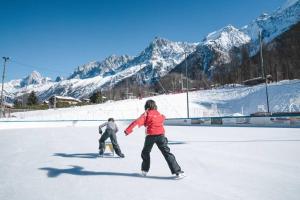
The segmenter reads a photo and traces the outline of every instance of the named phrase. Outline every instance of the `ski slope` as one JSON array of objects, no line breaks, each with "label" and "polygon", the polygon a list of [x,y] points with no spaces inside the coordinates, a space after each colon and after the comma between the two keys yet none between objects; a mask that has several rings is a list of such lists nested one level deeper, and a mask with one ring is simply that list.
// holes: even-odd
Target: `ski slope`
[{"label": "ski slope", "polygon": [[79,200],[117,200],[121,199],[136,200],[163,200],[170,199],[174,200],[191,199],[220,200],[298,200],[300,196],[300,129],[268,128],[241,128],[219,127],[166,127],[166,134],[169,140],[169,145],[178,162],[186,173],[187,177],[181,180],[174,180],[163,157],[157,147],[153,148],[151,155],[151,165],[149,176],[144,178],[139,176],[141,160],[140,155],[145,135],[144,128],[136,129],[132,135],[124,136],[122,132],[128,123],[118,122],[120,129],[118,136],[119,144],[126,156],[124,159],[108,156],[101,158],[97,157],[98,139],[97,126],[83,127],[69,126],[71,127],[36,128],[0,130],[0,200],[62,200],[66,199]]},{"label": "ski slope", "polygon": [[[178,94],[166,94],[140,99],[130,99],[118,101],[113,101],[95,105],[81,106],[67,108],[15,113],[12,113],[13,118],[2,118],[1,120],[74,120],[105,120],[111,117],[118,119],[132,119],[137,118],[140,114],[144,112],[144,104],[149,99],[155,100],[158,106],[159,111],[163,113],[168,118],[183,118],[187,117],[187,108],[186,93],[180,93]],[[189,93],[189,111],[190,117],[209,117],[239,115],[248,115],[260,111],[267,111],[267,103],[266,98],[265,85],[261,84],[253,87],[237,86],[227,86],[220,88],[209,90],[200,90]],[[287,80],[276,83],[268,84],[268,94],[269,98],[270,112],[300,112],[300,80]],[[293,101],[297,102],[293,107],[289,107]],[[263,110],[258,109],[260,106]]]}]

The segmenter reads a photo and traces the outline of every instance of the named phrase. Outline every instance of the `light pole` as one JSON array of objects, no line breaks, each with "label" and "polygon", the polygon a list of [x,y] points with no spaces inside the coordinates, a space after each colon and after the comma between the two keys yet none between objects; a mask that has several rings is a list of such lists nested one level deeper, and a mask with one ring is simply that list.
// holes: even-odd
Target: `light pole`
[{"label": "light pole", "polygon": [[186,91],[187,105],[187,118],[189,118],[189,101],[188,86],[189,88],[188,83],[188,77],[187,62],[187,54],[185,51],[185,67],[186,81]]},{"label": "light pole", "polygon": [[4,90],[4,81],[5,75],[6,63],[9,59],[9,57],[2,57],[4,60],[4,65],[2,79],[2,83],[1,98],[1,107],[0,118],[3,117],[4,117],[4,105],[5,107],[4,102],[4,98],[3,94]]},{"label": "light pole", "polygon": [[268,93],[267,78],[266,80],[264,65],[263,60],[262,45],[262,31],[260,28],[259,32],[260,44],[260,52],[261,64],[262,78],[265,79],[265,90],[266,94],[267,106],[267,110],[268,114],[270,112],[269,107],[269,100]]}]

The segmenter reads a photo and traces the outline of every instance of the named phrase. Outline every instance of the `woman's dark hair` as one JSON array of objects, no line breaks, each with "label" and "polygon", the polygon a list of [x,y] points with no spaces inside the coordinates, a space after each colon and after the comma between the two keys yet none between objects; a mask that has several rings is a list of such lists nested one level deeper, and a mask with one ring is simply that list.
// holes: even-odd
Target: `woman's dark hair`
[{"label": "woman's dark hair", "polygon": [[150,110],[157,110],[157,106],[154,100],[147,100],[144,107],[146,111],[147,110],[149,109]]},{"label": "woman's dark hair", "polygon": [[114,118],[109,118],[108,121],[110,121],[114,122]]}]

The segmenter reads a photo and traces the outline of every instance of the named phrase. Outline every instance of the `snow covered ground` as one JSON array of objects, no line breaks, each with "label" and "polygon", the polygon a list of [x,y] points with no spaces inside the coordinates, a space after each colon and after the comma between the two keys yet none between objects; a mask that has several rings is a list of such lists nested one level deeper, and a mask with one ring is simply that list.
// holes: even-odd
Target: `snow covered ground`
[{"label": "snow covered ground", "polygon": [[[14,118],[0,120],[86,120],[105,120],[110,117],[118,119],[132,119],[137,117],[144,111],[143,108],[146,101],[151,98],[157,102],[158,108],[167,118],[183,118],[187,117],[186,93],[173,94],[154,96],[149,98],[137,99],[131,99],[101,104],[60,109],[53,109],[41,111],[36,111],[17,113],[13,113]],[[228,116],[231,115],[249,115],[258,111],[267,111],[265,84],[252,87],[246,87],[242,86],[234,87],[227,87],[209,90],[194,91],[189,93],[189,109],[190,117]],[[289,80],[276,83],[269,84],[268,89],[270,112],[286,112],[293,111],[300,112],[300,80]],[[292,102],[295,102],[292,107]]]},{"label": "snow covered ground", "polygon": [[[118,138],[121,147],[126,156],[124,159],[108,156],[101,158],[97,157],[98,140],[97,125],[88,127],[67,127],[39,128],[0,130],[0,200],[7,200],[55,200],[69,199],[76,200],[88,199],[86,200],[102,199],[117,200],[121,199],[136,200],[144,199],[159,200],[165,199],[180,200],[184,199],[227,200],[241,199],[246,200],[300,200],[300,129],[268,128],[240,128],[218,127],[165,127],[171,150],[175,155],[179,164],[188,176],[181,180],[174,180],[171,175],[166,163],[156,146],[153,148],[150,172],[146,178],[139,176],[141,160],[140,155],[144,139],[144,128],[137,129],[132,135],[125,136],[119,131]],[[122,131],[128,123],[118,122],[119,127]]]}]

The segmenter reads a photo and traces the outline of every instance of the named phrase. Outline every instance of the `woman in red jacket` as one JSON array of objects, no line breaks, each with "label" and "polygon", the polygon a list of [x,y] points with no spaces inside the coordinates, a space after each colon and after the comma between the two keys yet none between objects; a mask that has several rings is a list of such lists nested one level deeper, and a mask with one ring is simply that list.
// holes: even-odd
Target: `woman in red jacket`
[{"label": "woman in red jacket", "polygon": [[157,107],[155,101],[151,100],[148,100],[145,105],[145,112],[139,118],[134,121],[127,127],[125,131],[126,136],[130,134],[135,126],[141,127],[143,124],[146,128],[146,135],[144,146],[142,151],[141,156],[143,160],[141,168],[143,176],[146,176],[149,170],[150,166],[150,152],[155,142],[167,162],[172,174],[176,174],[177,177],[180,177],[184,175],[184,173],[181,169],[176,160],[174,155],[170,152],[170,148],[168,146],[168,141],[165,135],[165,131],[163,126],[165,118],[165,116],[161,114],[157,111]]}]

